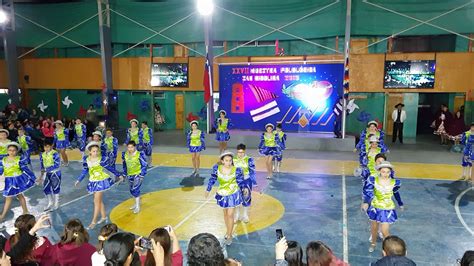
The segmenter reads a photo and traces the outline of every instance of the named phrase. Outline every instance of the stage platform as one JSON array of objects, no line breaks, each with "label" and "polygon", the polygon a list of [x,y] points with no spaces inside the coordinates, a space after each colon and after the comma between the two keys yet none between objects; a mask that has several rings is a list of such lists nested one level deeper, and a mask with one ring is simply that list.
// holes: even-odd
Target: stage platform
[{"label": "stage platform", "polygon": [[[333,133],[322,133],[300,132],[286,132],[287,136],[287,141],[286,145],[287,149],[296,150],[332,151],[353,151],[355,144],[355,140],[354,136],[348,136],[344,139],[335,139]],[[249,147],[257,147],[260,141],[261,131],[231,130],[231,139],[229,142],[229,147],[234,147],[240,143],[244,143]],[[174,130],[170,131],[163,131],[154,133],[155,138],[159,145],[174,146],[180,146],[186,144],[185,132],[180,130]],[[218,143],[215,139],[215,134],[206,135],[206,146],[211,147],[218,147]]]}]

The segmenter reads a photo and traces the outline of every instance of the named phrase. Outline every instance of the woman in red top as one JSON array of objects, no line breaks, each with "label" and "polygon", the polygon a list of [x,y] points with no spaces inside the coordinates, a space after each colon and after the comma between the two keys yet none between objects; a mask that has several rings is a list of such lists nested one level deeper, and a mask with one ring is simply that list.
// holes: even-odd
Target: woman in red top
[{"label": "woman in red top", "polygon": [[44,122],[43,120],[43,125],[41,129],[41,131],[46,140],[50,140],[52,142],[54,139],[54,135],[55,131],[53,125],[46,120]]},{"label": "woman in red top", "polygon": [[59,243],[47,249],[44,256],[45,260],[41,265],[60,265],[90,266],[92,265],[91,258],[92,255],[96,250],[94,246],[88,243],[89,239],[89,235],[83,226],[80,220],[76,219],[71,220],[65,225],[63,234]]},{"label": "woman in red top", "polygon": [[[149,237],[158,243],[160,243],[163,248],[164,252],[164,266],[183,266],[183,255],[179,245],[179,241],[172,227],[167,225],[165,228],[158,228],[152,231]],[[145,266],[156,266],[155,261],[153,253],[150,251],[148,251],[146,257]]]},{"label": "woman in red top", "polygon": [[[21,250],[19,256],[14,258],[13,264],[22,264],[31,261],[35,261],[41,264],[44,258],[44,254],[46,249],[52,245],[50,241],[45,237],[37,237],[35,236],[30,243]],[[11,248],[17,244],[22,236],[29,233],[30,230],[35,226],[36,220],[34,216],[29,214],[25,214],[20,216],[16,219],[14,224],[15,228],[15,234],[11,236],[5,244],[4,251],[8,253],[11,249]]]}]

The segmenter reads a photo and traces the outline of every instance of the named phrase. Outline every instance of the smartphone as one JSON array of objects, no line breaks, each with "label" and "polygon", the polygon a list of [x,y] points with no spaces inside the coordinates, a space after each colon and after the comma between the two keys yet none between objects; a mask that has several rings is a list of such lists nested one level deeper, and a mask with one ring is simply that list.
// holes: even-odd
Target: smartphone
[{"label": "smartphone", "polygon": [[284,237],[282,229],[276,229],[276,234],[277,242],[282,238]]},{"label": "smartphone", "polygon": [[147,238],[142,237],[139,242],[139,247],[144,248],[142,249],[152,250],[153,247],[152,246],[151,240]]}]

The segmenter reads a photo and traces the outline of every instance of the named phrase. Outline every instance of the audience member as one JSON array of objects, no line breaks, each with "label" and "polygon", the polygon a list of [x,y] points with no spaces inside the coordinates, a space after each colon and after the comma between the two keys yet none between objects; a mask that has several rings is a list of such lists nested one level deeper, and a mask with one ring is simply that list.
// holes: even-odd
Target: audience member
[{"label": "audience member", "polygon": [[416,265],[413,261],[405,257],[407,253],[405,242],[400,238],[394,235],[392,235],[385,238],[382,244],[382,252],[383,258],[372,264],[372,266],[384,266],[399,265],[403,265],[407,266]]},{"label": "audience member", "polygon": [[214,235],[207,233],[201,233],[191,238],[188,246],[187,253],[187,260],[189,266],[221,266],[225,265],[225,258],[220,244],[218,240]]},{"label": "audience member", "polygon": [[469,250],[471,251],[466,251],[461,259],[459,263],[460,266],[474,266],[474,250]]},{"label": "audience member", "polygon": [[103,226],[102,227],[99,232],[97,250],[92,256],[91,258],[92,264],[92,266],[103,266],[106,260],[105,256],[103,252],[103,247],[106,240],[112,235],[118,232],[118,228],[116,224],[110,223],[112,224],[107,224]]},{"label": "audience member", "polygon": [[301,247],[298,242],[294,241],[287,241],[287,249],[285,252],[284,257],[286,261],[287,261],[289,266],[301,266],[305,265],[303,262],[303,251]]},{"label": "audience member", "polygon": [[320,241],[313,241],[307,244],[306,251],[307,266],[318,266],[322,265],[335,266],[348,266],[348,264],[341,260],[335,257],[331,249],[322,242]]},{"label": "audience member", "polygon": [[[175,232],[171,226],[167,226],[166,228],[157,228],[151,232],[149,238],[159,243],[163,247],[164,253],[164,266],[183,266],[183,255],[179,245],[179,241],[175,233]],[[151,251],[148,251],[146,257],[145,266],[154,266],[155,262],[154,257]]]},{"label": "audience member", "polygon": [[285,259],[285,252],[286,252],[288,248],[288,244],[285,237],[282,237],[275,245],[275,257],[276,261],[275,265],[278,266],[284,266],[288,265],[288,263]]},{"label": "audience member", "polygon": [[43,135],[46,141],[47,140],[53,142],[54,139],[54,135],[55,131],[53,125],[48,120],[44,120],[43,123],[41,130]]},{"label": "audience member", "polygon": [[8,128],[7,129],[9,132],[8,138],[12,141],[17,141],[18,133],[17,128],[15,128],[15,124],[14,123],[10,121],[8,124]]},{"label": "audience member", "polygon": [[111,235],[104,244],[103,251],[106,258],[104,265],[109,266],[140,266],[141,264],[138,254],[135,251],[135,235],[128,233],[121,232]]}]

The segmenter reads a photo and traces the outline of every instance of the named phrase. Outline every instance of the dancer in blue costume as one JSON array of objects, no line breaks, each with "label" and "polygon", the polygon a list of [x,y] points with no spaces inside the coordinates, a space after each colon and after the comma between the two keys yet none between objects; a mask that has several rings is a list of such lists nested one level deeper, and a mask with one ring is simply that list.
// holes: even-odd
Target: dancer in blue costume
[{"label": "dancer in blue costume", "polygon": [[213,167],[211,176],[205,194],[205,198],[208,198],[214,184],[218,181],[219,185],[215,197],[219,206],[223,208],[225,225],[226,225],[226,234],[224,237],[226,246],[232,244],[232,236],[234,225],[234,209],[242,204],[242,195],[239,186],[241,186],[244,179],[242,169],[233,165],[233,154],[230,152],[226,152],[220,155],[220,162]]},{"label": "dancer in blue costume", "polygon": [[[101,154],[105,156],[106,154],[107,148],[106,144],[102,141],[103,136],[101,132],[99,131],[94,131],[92,134],[92,138],[91,142],[95,142],[100,143],[100,150]],[[109,163],[111,162],[109,161],[108,161]]]},{"label": "dancer in blue costume", "polygon": [[279,123],[276,125],[275,136],[276,134],[279,138],[280,142],[279,146],[280,148],[281,154],[277,156],[274,156],[272,160],[273,160],[273,170],[278,173],[280,172],[280,169],[282,161],[283,156],[283,152],[286,148],[286,144],[287,136],[282,130],[282,125],[283,124]]},{"label": "dancer in blue costume", "polygon": [[281,145],[279,136],[273,133],[274,128],[273,124],[270,123],[265,125],[265,132],[261,136],[261,140],[259,146],[259,150],[260,154],[266,156],[266,162],[265,160],[267,171],[267,179],[271,179],[273,175],[273,167],[272,163],[273,157],[281,155],[280,145]]},{"label": "dancer in blue costume", "polygon": [[231,121],[226,116],[226,111],[222,110],[220,111],[219,112],[219,118],[215,120],[214,126],[216,129],[216,139],[219,143],[219,152],[222,153],[227,149],[227,143],[230,139],[229,128],[233,126],[232,125]]},{"label": "dancer in blue costume", "polygon": [[106,135],[102,143],[104,144],[102,146],[104,150],[105,148],[105,155],[106,155],[108,159],[109,167],[114,168],[116,167],[116,163],[118,152],[118,139],[113,136],[113,132],[111,128],[107,128],[105,132]]},{"label": "dancer in blue costume", "polygon": [[379,224],[381,227],[382,233],[384,238],[390,235],[389,230],[390,224],[394,223],[397,219],[397,214],[395,210],[395,203],[392,198],[393,196],[401,210],[403,210],[404,206],[399,193],[401,181],[391,177],[393,167],[390,162],[386,161],[378,165],[376,168],[378,172],[375,176],[370,176],[367,180],[364,187],[364,202],[362,205],[362,209],[367,212],[368,217],[371,222],[371,244],[369,248],[369,252],[373,252],[375,249]]},{"label": "dancer in blue costume", "polygon": [[472,171],[472,162],[474,159],[474,152],[473,148],[474,140],[474,123],[471,123],[470,130],[463,133],[461,141],[461,144],[464,145],[462,162],[463,172],[462,179],[467,181],[471,180],[471,181],[474,185],[474,174]]},{"label": "dancer in blue costume", "polygon": [[61,182],[60,157],[58,152],[54,150],[50,141],[46,141],[44,145],[44,152],[40,153],[40,157],[41,176],[38,181],[38,183],[43,183],[43,191],[46,196],[48,200],[48,204],[44,210],[47,211],[51,210],[55,210],[59,208],[59,197]]},{"label": "dancer in blue costume", "polygon": [[77,118],[75,121],[74,131],[75,131],[74,139],[82,155],[84,153],[87,140],[87,133],[86,126],[83,124],[82,123],[81,119]]},{"label": "dancer in blue costume", "polygon": [[357,143],[355,151],[359,150],[360,152],[365,151],[369,143],[369,139],[370,135],[374,135],[379,139],[379,143],[380,147],[385,147],[384,138],[385,135],[383,131],[378,129],[378,123],[375,121],[371,121],[367,123],[367,128],[361,132],[359,142]]},{"label": "dancer in blue costume", "polygon": [[[94,208],[93,217],[88,229],[93,229],[97,225],[107,221],[107,217],[104,203],[103,202],[103,193],[112,187],[116,181],[110,177],[110,175],[104,170],[109,170],[117,177],[121,177],[119,173],[114,169],[108,167],[107,157],[101,155],[100,146],[101,144],[97,142],[90,142],[86,147],[86,155],[83,159],[83,169],[75,184],[76,188],[82,180],[89,174],[89,180],[87,187],[88,192],[94,194]],[[100,211],[101,219],[97,222]]]},{"label": "dancer in blue costume", "polygon": [[200,152],[206,149],[205,144],[205,137],[204,132],[203,132],[199,129],[198,128],[199,123],[195,120],[190,122],[191,130],[188,132],[187,137],[187,145],[190,153],[192,153],[192,157],[193,171],[191,175],[192,176],[197,175],[195,176],[199,176],[200,160]]},{"label": "dancer in blue costume", "polygon": [[33,144],[30,136],[27,136],[24,128],[19,128],[18,131],[17,143],[19,143],[21,148],[22,154],[22,155],[25,159],[32,170],[31,161],[31,155]]},{"label": "dancer in blue costume", "polygon": [[11,142],[10,141],[9,139],[8,141],[9,131],[5,129],[0,129],[0,160],[4,158],[4,157],[8,155],[7,145]]},{"label": "dancer in blue costume", "polygon": [[375,168],[376,164],[375,162],[375,158],[378,154],[387,152],[385,146],[380,147],[379,144],[379,140],[376,136],[372,135],[368,140],[369,144],[364,151],[361,151],[359,160],[362,168],[362,177],[364,178],[364,182],[370,175],[373,175],[377,173],[376,169]]},{"label": "dancer in blue costume", "polygon": [[26,159],[18,154],[21,149],[19,144],[15,142],[9,142],[6,146],[8,155],[4,157],[0,161],[0,176],[4,176],[5,180],[3,191],[3,196],[5,197],[5,201],[3,211],[0,217],[0,221],[2,222],[10,209],[13,197],[17,197],[20,203],[24,215],[27,214],[28,210],[25,198],[23,194],[25,192],[35,185],[35,175],[28,167]]},{"label": "dancer in blue costume", "polygon": [[124,145],[127,145],[130,141],[134,141],[137,145],[137,149],[140,150],[142,149],[143,139],[143,133],[142,131],[138,126],[139,123],[137,119],[131,119],[130,122],[131,127],[127,129],[127,133],[126,138]]},{"label": "dancer in blue costume", "polygon": [[136,142],[130,141],[127,146],[127,150],[122,152],[122,156],[123,174],[127,179],[129,183],[130,189],[130,194],[134,197],[135,201],[134,205],[130,209],[136,214],[140,212],[140,202],[141,186],[144,178],[147,172],[147,164],[146,157],[143,151],[139,152],[136,148]]},{"label": "dancer in blue costume", "polygon": [[153,134],[153,130],[149,128],[147,122],[143,121],[141,125],[142,127],[142,140],[143,150],[146,156],[147,162],[148,167],[151,167],[152,159],[152,149],[154,142]]},{"label": "dancer in blue costume", "polygon": [[[248,211],[251,205],[252,197],[252,188],[257,185],[255,171],[255,164],[254,159],[246,154],[246,145],[240,143],[237,147],[237,155],[233,161],[235,167],[241,168],[244,176],[244,180],[242,182],[239,186],[241,191],[243,201],[241,206],[235,211],[234,222],[241,220],[245,223],[249,223],[249,218]],[[242,215],[239,214],[242,213]]]},{"label": "dancer in blue costume", "polygon": [[66,149],[70,147],[69,138],[69,130],[65,128],[64,129],[63,122],[59,120],[58,120],[54,122],[56,128],[55,131],[54,136],[54,140],[53,144],[58,151],[60,152],[63,162],[64,167],[69,165],[68,157],[66,153]]}]

